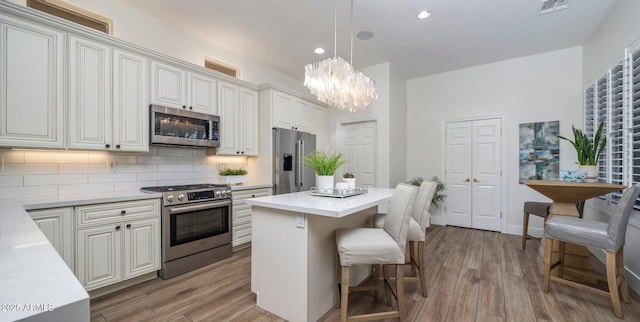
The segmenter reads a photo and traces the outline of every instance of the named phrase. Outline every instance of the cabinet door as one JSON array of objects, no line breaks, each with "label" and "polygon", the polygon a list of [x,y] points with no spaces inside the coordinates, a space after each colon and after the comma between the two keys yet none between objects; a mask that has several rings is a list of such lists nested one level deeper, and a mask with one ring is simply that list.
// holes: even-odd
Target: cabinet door
[{"label": "cabinet door", "polygon": [[0,146],[25,147],[60,148],[64,147],[64,129],[63,125],[64,111],[64,34],[53,29],[12,19],[4,16],[0,22],[0,116]]},{"label": "cabinet door", "polygon": [[258,107],[258,93],[252,90],[241,88],[240,93],[240,106],[239,123],[237,127],[239,136],[239,147],[242,155],[253,156],[258,156],[258,136],[259,132]]},{"label": "cabinet door", "polygon": [[306,101],[299,99],[295,99],[294,103],[293,114],[293,118],[294,120],[293,125],[296,130],[305,131],[309,132],[310,126],[310,103]]},{"label": "cabinet door", "polygon": [[111,143],[111,49],[99,43],[72,36],[70,38],[69,62],[70,96],[69,130],[70,148],[93,149],[105,150],[110,148]]},{"label": "cabinet door", "polygon": [[63,259],[72,272],[75,270],[73,250],[73,233],[72,210],[71,208],[57,208],[55,209],[49,209],[33,211],[29,211],[29,214],[52,245]]},{"label": "cabinet door", "polygon": [[185,76],[186,72],[182,69],[158,62],[152,61],[151,64],[152,73],[151,80],[152,84],[151,93],[151,103],[177,108],[183,108],[186,103],[185,97],[186,93],[185,83],[186,85]]},{"label": "cabinet door", "polygon": [[76,276],[87,291],[118,282],[122,280],[122,247],[121,224],[112,224],[114,225],[103,226],[95,228],[81,229],[77,231],[77,255]]},{"label": "cabinet door", "polygon": [[156,219],[142,220],[125,223],[124,232],[124,278],[126,279],[155,271],[160,269],[160,218]]},{"label": "cabinet door", "polygon": [[250,206],[246,204],[245,200],[250,198],[261,197],[271,195],[271,189],[265,188],[267,189],[259,189],[245,190],[234,192],[233,197],[232,222],[232,245],[237,246],[251,241],[251,215],[252,211]]},{"label": "cabinet door", "polygon": [[187,105],[189,109],[203,113],[215,115],[218,114],[216,94],[217,90],[216,80],[214,78],[199,74],[188,72],[188,92],[189,101]]},{"label": "cabinet door", "polygon": [[147,152],[149,148],[148,142],[149,138],[148,87],[148,61],[146,57],[119,49],[114,49],[114,74],[113,131],[113,138],[115,146],[111,146],[117,150],[128,151],[138,151]]},{"label": "cabinet door", "polygon": [[293,129],[294,127],[293,123],[294,123],[293,117],[294,99],[292,96],[282,93],[273,90],[272,95],[272,104],[273,126],[278,127],[289,129]]},{"label": "cabinet door", "polygon": [[238,104],[238,87],[227,83],[219,82],[218,90],[220,119],[220,147],[218,147],[216,153],[222,155],[238,155],[240,154],[237,131],[239,117]]},{"label": "cabinet door", "polygon": [[324,137],[325,129],[324,131],[325,121],[325,108],[315,105],[310,105],[310,119],[313,121],[310,124],[309,132],[316,135],[316,150],[320,150],[324,149]]}]

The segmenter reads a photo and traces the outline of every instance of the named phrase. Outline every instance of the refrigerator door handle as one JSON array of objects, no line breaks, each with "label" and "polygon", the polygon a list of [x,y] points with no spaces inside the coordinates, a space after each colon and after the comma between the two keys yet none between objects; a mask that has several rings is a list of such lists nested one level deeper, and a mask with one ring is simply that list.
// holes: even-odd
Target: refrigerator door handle
[{"label": "refrigerator door handle", "polygon": [[300,169],[299,165],[301,161],[300,155],[301,147],[301,141],[297,140],[295,144],[295,159],[294,180],[294,185],[299,188],[300,175],[301,177]]},{"label": "refrigerator door handle", "polygon": [[299,163],[299,167],[298,171],[299,175],[299,179],[298,186],[301,187],[303,186],[302,178],[303,166],[304,166],[303,157],[305,154],[305,144],[304,140],[299,140],[301,149],[300,147]]}]

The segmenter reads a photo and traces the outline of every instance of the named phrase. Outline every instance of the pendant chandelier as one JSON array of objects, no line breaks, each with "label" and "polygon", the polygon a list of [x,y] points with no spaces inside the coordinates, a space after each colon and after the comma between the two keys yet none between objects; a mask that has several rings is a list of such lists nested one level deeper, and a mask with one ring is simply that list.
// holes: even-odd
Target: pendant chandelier
[{"label": "pendant chandelier", "polygon": [[352,65],[353,57],[353,0],[351,0],[351,34],[350,63],[337,55],[337,39],[336,0],[334,0],[334,56],[326,59],[305,65],[305,75],[304,86],[308,87],[311,93],[317,96],[318,100],[329,105],[333,105],[339,109],[354,112],[363,110],[369,106],[373,100],[377,99],[377,94],[375,88],[375,82]]}]

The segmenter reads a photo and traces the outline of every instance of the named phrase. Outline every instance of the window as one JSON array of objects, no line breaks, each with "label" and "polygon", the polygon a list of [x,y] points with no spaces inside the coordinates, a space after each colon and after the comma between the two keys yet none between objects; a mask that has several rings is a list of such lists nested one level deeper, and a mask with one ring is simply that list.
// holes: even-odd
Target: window
[{"label": "window", "polygon": [[58,17],[77,23],[82,25],[108,34],[112,34],[112,20],[107,18],[75,6],[60,0],[27,0],[27,6]]},{"label": "window", "polygon": [[[633,50],[627,50],[626,58],[608,70],[605,75],[599,78],[585,89],[584,113],[585,119],[584,128],[587,135],[592,138],[600,122],[604,122],[603,134],[607,139],[607,147],[605,152],[600,156],[598,164],[599,172],[598,181],[629,185],[640,184],[640,44]],[[616,192],[600,198],[616,203],[620,200],[622,192]],[[640,210],[640,198],[636,200],[634,208]]]},{"label": "window", "polygon": [[205,67],[219,72],[233,77],[237,77],[237,71],[235,67],[232,67],[209,59],[205,59]]}]

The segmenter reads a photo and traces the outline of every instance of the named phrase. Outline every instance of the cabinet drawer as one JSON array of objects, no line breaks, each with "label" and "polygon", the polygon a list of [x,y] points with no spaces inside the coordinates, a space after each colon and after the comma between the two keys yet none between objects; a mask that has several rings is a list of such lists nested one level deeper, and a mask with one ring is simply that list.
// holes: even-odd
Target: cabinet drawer
[{"label": "cabinet drawer", "polygon": [[233,246],[235,246],[246,243],[251,241],[251,236],[252,232],[250,224],[245,224],[243,225],[237,225],[239,226],[233,228]]},{"label": "cabinet drawer", "polygon": [[238,210],[233,212],[233,224],[235,225],[245,223],[251,223],[251,210],[250,208],[248,209],[244,209]]},{"label": "cabinet drawer", "polygon": [[263,189],[259,190],[250,190],[235,192],[232,193],[233,198],[234,206],[237,205],[244,204],[244,200],[252,198],[261,197],[270,195],[270,190],[272,189]]},{"label": "cabinet drawer", "polygon": [[160,217],[160,199],[149,199],[149,200],[109,203],[76,207],[75,213],[76,217],[77,227],[85,227],[91,225],[101,224],[115,222],[143,217]]}]

